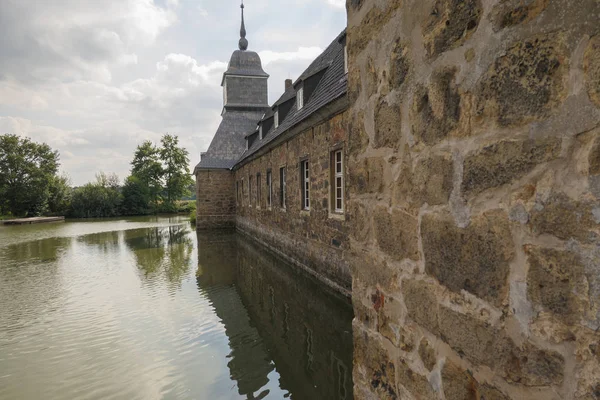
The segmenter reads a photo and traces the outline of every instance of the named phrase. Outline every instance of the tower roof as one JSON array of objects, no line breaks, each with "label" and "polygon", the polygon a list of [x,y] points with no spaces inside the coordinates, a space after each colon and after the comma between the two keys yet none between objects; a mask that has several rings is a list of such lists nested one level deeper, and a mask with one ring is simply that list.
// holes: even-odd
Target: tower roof
[{"label": "tower roof", "polygon": [[261,77],[270,77],[263,69],[261,60],[258,54],[252,51],[247,51],[248,47],[248,41],[246,38],[246,31],[244,15],[244,9],[245,7],[242,0],[241,9],[241,22],[239,46],[239,50],[234,51],[229,62],[227,71],[224,74],[223,79],[229,75]]}]

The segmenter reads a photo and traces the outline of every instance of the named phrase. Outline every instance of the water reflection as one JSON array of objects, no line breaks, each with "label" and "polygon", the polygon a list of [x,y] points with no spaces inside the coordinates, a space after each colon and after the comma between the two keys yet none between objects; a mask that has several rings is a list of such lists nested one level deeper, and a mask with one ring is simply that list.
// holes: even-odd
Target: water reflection
[{"label": "water reflection", "polygon": [[170,283],[180,284],[182,279],[189,272],[192,265],[192,255],[194,246],[189,229],[186,225],[175,225],[173,226],[130,230],[124,232],[124,239],[127,246],[134,254],[137,266],[145,279],[151,280],[159,275],[164,275]]},{"label": "water reflection", "polygon": [[351,329],[352,311],[348,300],[331,293],[311,278],[294,270],[278,257],[266,252],[255,243],[239,235],[223,233],[198,234],[199,253],[198,286],[210,299],[217,314],[225,326],[231,349],[229,367],[231,376],[238,384],[239,393],[249,399],[268,396],[268,389],[264,390],[276,370],[278,377],[277,386],[293,399],[349,399],[353,398],[351,377],[352,363],[352,336]]}]

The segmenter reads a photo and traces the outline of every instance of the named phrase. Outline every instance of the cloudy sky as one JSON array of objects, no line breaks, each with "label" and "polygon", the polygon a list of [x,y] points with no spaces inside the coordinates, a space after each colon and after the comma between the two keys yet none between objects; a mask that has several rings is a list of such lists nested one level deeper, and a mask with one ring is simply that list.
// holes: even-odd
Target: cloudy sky
[{"label": "cloudy sky", "polygon": [[[94,179],[96,172],[116,173],[122,178],[126,177],[134,148],[144,140],[158,141],[163,133],[177,134],[190,154],[191,167],[198,162],[200,152],[206,150],[219,123],[222,104],[221,76],[239,39],[239,0],[0,0],[0,133],[14,133],[47,143],[61,154],[62,171],[70,175],[73,185],[80,185]],[[265,69],[270,75],[269,94],[271,103],[282,93],[285,78],[295,79],[322,50],[333,40],[346,24],[345,0],[245,0],[249,49],[259,52]]]}]

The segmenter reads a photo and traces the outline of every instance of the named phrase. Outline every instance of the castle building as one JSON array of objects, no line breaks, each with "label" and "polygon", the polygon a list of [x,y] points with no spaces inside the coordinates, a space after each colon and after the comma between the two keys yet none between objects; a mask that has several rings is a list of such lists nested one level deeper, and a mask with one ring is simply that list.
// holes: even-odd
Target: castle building
[{"label": "castle building", "polygon": [[310,65],[295,82],[285,80],[285,93],[269,107],[267,100],[268,75],[263,69],[258,54],[248,49],[242,4],[242,23],[239,50],[234,51],[222,81],[224,103],[221,123],[208,149],[195,169],[197,188],[197,229],[234,228],[245,233],[314,274],[339,291],[349,294],[351,284],[350,271],[340,254],[348,245],[345,215],[346,181],[345,160],[347,92],[347,69],[344,30]]}]

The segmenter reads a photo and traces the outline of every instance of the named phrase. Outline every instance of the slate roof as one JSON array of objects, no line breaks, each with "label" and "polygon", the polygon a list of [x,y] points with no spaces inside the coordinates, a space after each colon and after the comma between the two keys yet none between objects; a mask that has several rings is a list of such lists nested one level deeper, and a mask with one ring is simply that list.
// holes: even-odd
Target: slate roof
[{"label": "slate roof", "polygon": [[261,60],[258,54],[252,51],[235,50],[233,53],[229,63],[228,68],[224,75],[256,76],[269,77],[269,75],[263,70]]},{"label": "slate roof", "polygon": [[243,112],[237,111],[231,112],[227,111],[223,114],[222,121],[206,153],[202,158],[196,169],[205,169],[209,168],[220,169],[231,169],[236,163],[245,150],[246,144],[244,137],[245,133],[254,129],[258,120],[262,117],[264,110]]},{"label": "slate roof", "polygon": [[[303,72],[294,85],[311,76],[326,69],[324,74],[310,98],[301,110],[297,110],[296,100],[284,121],[280,121],[279,128],[273,128],[268,132],[263,132],[263,139],[254,141],[252,146],[246,151],[246,138],[257,132],[257,124],[273,116],[274,112],[270,106],[263,109],[240,111],[225,111],[222,121],[207,152],[195,169],[232,169],[237,164],[248,158],[292,128],[310,117],[321,108],[344,96],[347,92],[347,76],[345,72],[345,59],[343,38],[345,34],[345,29],[310,66]],[[274,103],[272,107],[282,104],[296,97],[296,91],[292,86]],[[252,75],[256,74],[257,70],[253,68]]]},{"label": "slate roof", "polygon": [[[256,140],[250,148],[244,152],[239,161],[240,162],[254,154],[280,136],[288,130],[311,116],[321,108],[342,97],[347,93],[347,76],[345,72],[345,66],[344,45],[340,40],[345,34],[344,30],[329,46],[308,68],[301,76],[300,80],[309,77],[327,67],[327,70],[309,100],[300,111],[294,103],[285,120],[281,122],[278,128],[274,128],[267,132],[263,132],[263,140]],[[255,127],[249,131],[255,131]]]}]

